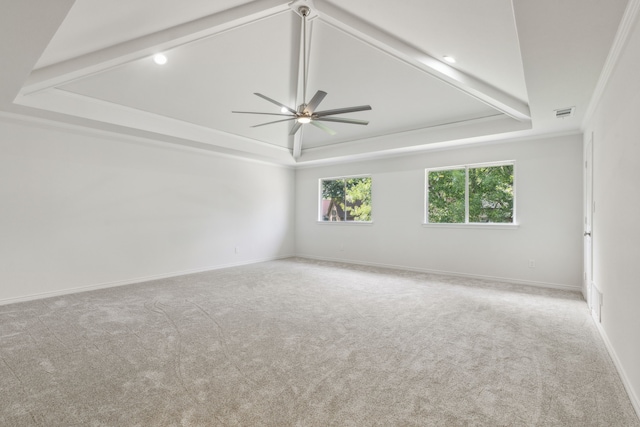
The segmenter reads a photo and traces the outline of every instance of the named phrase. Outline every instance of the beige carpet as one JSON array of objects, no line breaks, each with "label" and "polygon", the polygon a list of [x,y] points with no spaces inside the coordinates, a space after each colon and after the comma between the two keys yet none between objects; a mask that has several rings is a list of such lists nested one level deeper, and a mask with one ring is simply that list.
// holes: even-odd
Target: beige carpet
[{"label": "beige carpet", "polygon": [[472,280],[296,259],[289,259],[17,304],[0,306],[0,426],[520,426],[640,426],[630,402],[583,301],[577,293],[530,288]]}]

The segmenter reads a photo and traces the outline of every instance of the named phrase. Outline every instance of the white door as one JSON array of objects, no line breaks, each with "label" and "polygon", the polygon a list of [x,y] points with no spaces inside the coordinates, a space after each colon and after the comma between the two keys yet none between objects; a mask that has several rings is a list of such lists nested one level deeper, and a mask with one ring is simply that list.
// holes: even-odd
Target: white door
[{"label": "white door", "polygon": [[595,308],[593,291],[593,271],[592,260],[593,256],[592,245],[592,226],[593,204],[593,133],[592,133],[587,144],[585,152],[585,166],[584,181],[585,195],[584,200],[585,204],[584,209],[584,242],[583,246],[584,250],[584,283],[583,287],[588,304],[593,314]]}]

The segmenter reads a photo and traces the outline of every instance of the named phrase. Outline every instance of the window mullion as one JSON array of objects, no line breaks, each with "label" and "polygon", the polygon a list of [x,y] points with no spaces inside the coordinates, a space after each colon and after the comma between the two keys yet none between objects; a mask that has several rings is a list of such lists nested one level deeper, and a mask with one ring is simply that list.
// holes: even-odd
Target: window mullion
[{"label": "window mullion", "polygon": [[347,188],[346,179],[343,179],[344,186],[343,187],[343,206],[344,206],[343,211],[344,217],[343,219],[346,223],[347,219],[347,199],[346,201],[347,195]]},{"label": "window mullion", "polygon": [[469,223],[469,167],[465,165],[465,223]]},{"label": "window mullion", "polygon": [[424,223],[428,223],[430,222],[429,215],[429,194],[430,190],[429,183],[429,173],[426,169],[425,172],[425,181],[424,202]]}]

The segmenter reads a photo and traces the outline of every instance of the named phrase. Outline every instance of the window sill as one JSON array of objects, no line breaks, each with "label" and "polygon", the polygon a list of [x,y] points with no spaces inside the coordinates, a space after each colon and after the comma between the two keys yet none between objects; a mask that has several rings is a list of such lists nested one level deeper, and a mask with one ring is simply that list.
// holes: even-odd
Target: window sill
[{"label": "window sill", "polygon": [[328,225],[338,225],[345,226],[349,225],[362,226],[368,226],[373,225],[373,221],[317,221],[317,224]]},{"label": "window sill", "polygon": [[462,224],[436,223],[424,223],[421,225],[425,228],[463,228],[482,229],[500,229],[504,230],[509,229],[518,229],[520,224],[515,224],[511,223],[507,224],[495,223],[466,223]]}]

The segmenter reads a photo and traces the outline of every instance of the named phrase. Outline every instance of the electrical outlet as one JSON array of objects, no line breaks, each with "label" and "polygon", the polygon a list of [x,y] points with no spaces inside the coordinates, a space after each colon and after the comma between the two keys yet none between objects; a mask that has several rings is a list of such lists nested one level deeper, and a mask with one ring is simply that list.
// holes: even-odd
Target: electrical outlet
[{"label": "electrical outlet", "polygon": [[529,259],[528,263],[528,267],[530,268],[534,268],[536,267],[536,263],[535,259]]}]

